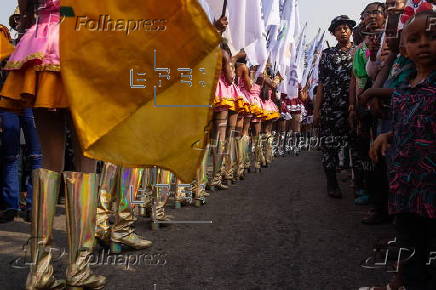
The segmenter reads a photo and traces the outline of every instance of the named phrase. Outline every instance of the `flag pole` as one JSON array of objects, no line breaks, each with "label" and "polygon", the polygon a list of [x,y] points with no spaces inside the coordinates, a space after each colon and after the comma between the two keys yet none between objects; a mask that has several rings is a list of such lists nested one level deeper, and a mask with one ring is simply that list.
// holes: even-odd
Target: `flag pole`
[{"label": "flag pole", "polygon": [[222,12],[220,19],[221,18],[225,17],[227,8],[227,0],[224,0]]}]

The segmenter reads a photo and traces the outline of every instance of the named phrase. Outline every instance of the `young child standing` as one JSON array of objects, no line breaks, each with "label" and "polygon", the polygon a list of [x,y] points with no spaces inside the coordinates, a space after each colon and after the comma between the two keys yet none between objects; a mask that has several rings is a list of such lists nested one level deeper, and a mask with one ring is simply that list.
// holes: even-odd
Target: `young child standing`
[{"label": "young child standing", "polygon": [[429,20],[436,17],[436,12],[430,10],[418,14],[409,21],[402,34],[406,55],[416,66],[416,73],[411,79],[407,87],[395,90],[392,96],[393,124],[393,131],[379,136],[371,148],[370,155],[373,160],[377,162],[379,153],[384,154],[389,149],[390,166],[389,179],[390,190],[389,201],[389,213],[395,216],[395,224],[397,231],[397,239],[399,246],[416,251],[411,259],[401,263],[402,281],[406,289],[436,289],[436,265],[432,253],[436,252],[436,113],[436,27],[432,27]]}]

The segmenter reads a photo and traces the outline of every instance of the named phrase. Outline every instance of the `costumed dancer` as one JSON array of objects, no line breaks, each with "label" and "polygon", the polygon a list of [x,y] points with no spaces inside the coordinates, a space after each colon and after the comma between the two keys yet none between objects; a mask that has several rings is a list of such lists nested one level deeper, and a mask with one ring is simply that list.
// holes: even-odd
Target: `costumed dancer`
[{"label": "costumed dancer", "polygon": [[[179,179],[176,179],[175,202],[176,208],[181,207],[182,203],[186,203],[186,201],[190,200],[190,194],[194,194],[194,203],[196,207],[198,207],[206,202],[206,198],[210,195],[206,191],[206,187],[209,187],[214,176],[209,178],[208,173],[208,167],[211,155],[211,143],[216,144],[218,140],[211,140],[212,133],[208,132],[205,137],[206,145],[202,161],[197,171],[196,178],[193,182],[190,190],[180,186],[181,182]],[[206,0],[198,0],[203,9],[208,16],[209,20],[221,35],[227,28],[228,22],[224,12],[227,6],[227,2],[224,3],[223,12],[220,18],[214,21],[214,16],[210,7]],[[216,123],[214,120],[215,130],[216,130]],[[216,154],[216,151],[212,152]]]},{"label": "costumed dancer", "polygon": [[291,115],[290,106],[288,103],[287,94],[281,93],[280,102],[280,108],[281,118],[279,121],[280,138],[279,141],[279,155],[284,156],[286,152],[286,154],[290,154],[290,141],[293,141],[290,139],[291,121],[292,117]]},{"label": "costumed dancer", "polygon": [[[261,76],[256,79],[256,82],[251,81],[252,85],[250,90],[251,102],[251,110],[253,114],[253,117],[251,121],[252,125],[252,146],[254,149],[254,157],[253,159],[255,172],[261,172],[262,156],[262,142],[261,135],[262,121],[265,117],[265,113],[260,95],[261,95],[262,87],[265,79]],[[252,80],[255,78],[255,74],[257,69],[257,65],[253,67],[251,67],[250,74]]]},{"label": "costumed dancer", "polygon": [[272,98],[273,92],[277,87],[280,81],[280,77],[275,77],[273,81],[265,72],[264,75],[264,89],[266,93],[266,99],[262,100],[263,105],[265,112],[265,116],[262,123],[262,167],[268,167],[271,165],[273,157],[273,141],[274,137],[272,132],[273,128],[273,123],[281,116],[278,109]]},{"label": "costumed dancer", "polygon": [[240,131],[240,136],[238,140],[238,152],[238,175],[240,179],[243,179],[247,170],[250,168],[250,137],[249,133],[251,121],[253,117],[253,105],[251,94],[252,82],[250,78],[250,74],[247,67],[246,62],[247,62],[245,56],[238,59],[236,65],[236,72],[238,88],[242,92],[243,100],[239,106],[240,110],[240,115],[242,116],[242,120],[238,127]]},{"label": "costumed dancer", "polygon": [[[212,156],[213,164],[212,177],[209,181],[209,185],[212,191],[216,189],[221,190],[229,189],[227,185],[223,184],[224,165],[223,161],[226,154],[227,143],[226,141],[228,124],[229,112],[233,112],[232,115],[235,115],[236,107],[234,96],[234,91],[232,85],[234,77],[231,66],[231,57],[227,46],[221,43],[222,53],[222,69],[220,77],[218,81],[214,102],[213,130],[211,138]],[[231,118],[237,120],[237,115]]]},{"label": "costumed dancer", "polygon": [[[22,18],[21,31],[29,28],[21,39],[6,65],[5,69],[10,71],[1,93],[0,108],[19,111],[31,107],[35,107],[36,124],[41,141],[43,156],[43,168],[33,170],[33,193],[31,254],[33,262],[26,283],[26,289],[51,289],[63,286],[61,281],[55,280],[51,260],[52,256],[49,250],[57,199],[60,190],[61,174],[64,168],[65,136],[65,126],[72,123],[68,109],[69,105],[63,85],[60,69],[59,38],[60,18],[60,0],[33,1],[29,0],[20,0],[19,4]],[[76,289],[103,289],[107,278],[91,274],[88,257],[92,252],[95,236],[98,178],[96,171],[96,162],[84,157],[75,137],[75,164],[79,172],[64,172],[66,198],[67,228],[69,255],[69,261],[66,273],[67,286]],[[32,25],[35,7],[38,17],[38,25]]]},{"label": "costumed dancer", "polygon": [[244,172],[246,170],[250,170],[251,164],[251,154],[250,137],[249,132],[252,119],[255,115],[260,109],[255,107],[251,89],[253,88],[253,83],[250,77],[249,69],[246,64],[246,58],[240,58],[236,65],[236,70],[238,87],[245,97],[245,99],[249,102],[247,105],[248,107],[244,110],[247,112],[244,117],[242,132],[242,136],[240,140],[240,146],[239,151],[242,155]]},{"label": "costumed dancer", "polygon": [[[237,78],[236,82],[238,91],[241,98],[238,98],[237,104],[238,116],[238,120],[236,125],[235,136],[235,145],[236,161],[234,165],[234,180],[245,179],[245,167],[246,153],[248,149],[249,139],[248,133],[250,121],[252,116],[250,107],[251,101],[250,96],[247,92],[245,87],[241,85],[240,77],[242,77],[242,73],[240,69],[241,65],[245,60],[245,53],[242,57],[238,58],[237,62],[235,66],[236,74]],[[249,72],[246,72],[247,77]]]},{"label": "costumed dancer", "polygon": [[239,111],[244,110],[237,105],[244,102],[243,98],[242,93],[239,88],[234,82],[235,78],[235,68],[234,64],[238,56],[243,52],[240,52],[232,58],[232,55],[230,49],[227,44],[223,43],[223,49],[227,51],[227,52],[230,57],[230,65],[232,80],[229,93],[233,101],[234,105],[228,109],[226,135],[225,148],[225,152],[223,164],[223,184],[228,185],[231,183],[235,183],[236,181],[234,167],[235,169],[236,153],[236,137],[238,136],[238,132],[236,130],[239,115]]},{"label": "costumed dancer", "polygon": [[305,114],[305,110],[304,105],[301,99],[300,100],[301,87],[299,87],[298,92],[298,98],[288,99],[288,106],[290,106],[290,111],[291,117],[290,123],[291,149],[295,155],[298,155],[301,150],[299,142],[299,138],[301,134],[301,126],[303,115]]}]

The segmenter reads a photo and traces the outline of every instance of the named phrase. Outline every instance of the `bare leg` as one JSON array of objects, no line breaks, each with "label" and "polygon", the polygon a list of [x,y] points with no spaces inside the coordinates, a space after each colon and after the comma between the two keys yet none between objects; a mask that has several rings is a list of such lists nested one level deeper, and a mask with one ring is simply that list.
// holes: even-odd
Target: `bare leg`
[{"label": "bare leg", "polygon": [[229,111],[228,117],[228,121],[226,134],[226,138],[228,139],[231,137],[235,136],[235,131],[238,119],[238,115],[237,112]]},{"label": "bare leg", "polygon": [[212,135],[212,139],[215,140],[219,140],[224,141],[226,137],[227,121],[228,115],[228,111],[221,111],[219,112],[215,112],[214,115],[214,127]]},{"label": "bare leg", "polygon": [[66,110],[49,111],[45,109],[34,109],[36,125],[40,139],[43,157],[43,168],[56,172],[62,172],[64,169],[65,142],[66,138],[65,136],[66,126]]},{"label": "bare leg", "polygon": [[235,136],[237,137],[241,137],[242,135],[244,124],[244,120],[245,120],[244,116],[238,115],[236,126],[235,132],[236,130]]},{"label": "bare leg", "polygon": [[242,136],[242,134],[244,123],[244,116],[240,115],[238,115],[238,117],[236,127],[236,139],[234,143],[235,145],[235,161],[233,169],[234,171],[234,180],[236,180],[243,179],[244,171],[244,159],[245,161],[244,155],[245,149],[244,144],[244,140]]},{"label": "bare leg", "polygon": [[72,121],[70,121],[71,127],[73,128],[72,133],[73,131],[73,149],[75,153],[74,154],[74,163],[77,171],[84,173],[96,173],[96,167],[97,163],[96,160],[90,159],[84,156],[83,155],[82,149],[81,149],[79,141],[75,132],[76,132],[72,123]]},{"label": "bare leg", "polygon": [[224,178],[226,182],[229,180],[233,180],[234,176],[234,170],[233,170],[235,158],[235,145],[234,143],[236,135],[237,137],[236,127],[238,119],[238,113],[233,111],[229,111],[228,118],[228,122],[226,134],[226,153],[224,157]]},{"label": "bare leg", "polygon": [[243,126],[242,134],[243,136],[247,136],[249,135],[249,131],[251,123],[251,119],[253,118],[250,117],[244,117]]}]

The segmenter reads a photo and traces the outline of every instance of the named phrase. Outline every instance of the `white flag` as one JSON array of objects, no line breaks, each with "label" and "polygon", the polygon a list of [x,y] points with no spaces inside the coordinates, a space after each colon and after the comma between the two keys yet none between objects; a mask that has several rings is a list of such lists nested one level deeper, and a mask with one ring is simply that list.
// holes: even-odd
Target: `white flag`
[{"label": "white flag", "polygon": [[279,26],[281,21],[280,16],[280,5],[279,0],[262,0],[264,18],[266,27],[271,26]]},{"label": "white flag", "polygon": [[278,70],[282,76],[285,76],[290,65],[291,61],[291,52],[292,48],[296,43],[296,33],[298,36],[298,32],[295,31],[296,27],[296,0],[285,0],[283,8],[283,15],[282,13],[283,24],[278,37],[277,48],[277,52],[275,62]]},{"label": "white flag", "polygon": [[265,29],[264,22],[262,19],[262,10],[261,0],[228,0],[229,21],[229,25],[231,28],[231,33],[232,45],[235,49],[239,50],[247,47],[258,40],[265,35]]}]

